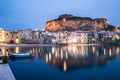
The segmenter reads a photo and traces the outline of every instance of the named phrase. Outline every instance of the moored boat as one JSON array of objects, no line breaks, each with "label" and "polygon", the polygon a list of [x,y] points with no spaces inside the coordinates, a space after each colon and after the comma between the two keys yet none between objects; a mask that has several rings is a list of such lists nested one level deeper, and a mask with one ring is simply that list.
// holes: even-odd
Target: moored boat
[{"label": "moored boat", "polygon": [[31,56],[30,53],[18,53],[20,54],[14,53],[9,53],[9,56],[12,57],[17,57],[15,58],[19,57],[17,58],[26,57],[30,57]]}]

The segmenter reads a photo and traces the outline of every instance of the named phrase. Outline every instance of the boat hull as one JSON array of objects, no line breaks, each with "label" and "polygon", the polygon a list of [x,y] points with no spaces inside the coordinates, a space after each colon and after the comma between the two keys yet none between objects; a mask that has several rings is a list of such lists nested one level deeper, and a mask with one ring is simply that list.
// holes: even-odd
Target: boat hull
[{"label": "boat hull", "polygon": [[24,57],[22,58],[26,57],[30,57],[30,53],[22,53],[18,54],[12,53],[8,55],[11,57],[21,58]]}]

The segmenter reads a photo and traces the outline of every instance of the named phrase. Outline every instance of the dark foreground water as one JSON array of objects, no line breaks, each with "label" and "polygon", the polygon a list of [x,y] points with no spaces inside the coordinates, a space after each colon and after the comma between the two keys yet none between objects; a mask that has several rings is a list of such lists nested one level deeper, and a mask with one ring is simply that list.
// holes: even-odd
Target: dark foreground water
[{"label": "dark foreground water", "polygon": [[107,45],[108,46],[73,46],[55,47],[19,47],[5,48],[1,48],[10,52],[8,53],[31,53],[33,57],[29,58],[9,58],[9,63],[10,67],[12,70],[16,79],[17,80],[120,80],[120,47]]}]

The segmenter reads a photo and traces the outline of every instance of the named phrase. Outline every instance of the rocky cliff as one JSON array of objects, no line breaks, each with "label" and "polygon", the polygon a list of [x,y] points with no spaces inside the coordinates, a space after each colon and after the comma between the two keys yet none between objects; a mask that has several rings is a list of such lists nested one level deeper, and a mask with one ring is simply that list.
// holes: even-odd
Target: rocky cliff
[{"label": "rocky cliff", "polygon": [[87,17],[80,17],[74,16],[70,14],[65,14],[58,17],[58,18],[47,22],[46,25],[46,31],[63,31],[68,30],[66,31],[81,30],[95,30],[108,29],[109,25],[107,21],[107,19],[103,18],[98,18],[94,19]]}]

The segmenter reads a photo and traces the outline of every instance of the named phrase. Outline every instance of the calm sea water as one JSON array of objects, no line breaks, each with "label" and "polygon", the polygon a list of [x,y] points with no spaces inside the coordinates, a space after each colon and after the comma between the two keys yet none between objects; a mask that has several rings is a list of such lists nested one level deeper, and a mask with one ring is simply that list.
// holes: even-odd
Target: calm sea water
[{"label": "calm sea water", "polygon": [[17,80],[120,80],[120,75],[119,77],[120,71],[120,47],[110,45],[102,46],[87,46],[89,45],[84,46],[80,45],[82,46],[73,46],[55,47],[20,47],[4,48],[4,49],[9,51],[9,53],[17,53],[15,54],[24,53],[31,53],[32,57],[30,58],[9,58],[9,63],[10,67],[12,70],[16,79]]}]

